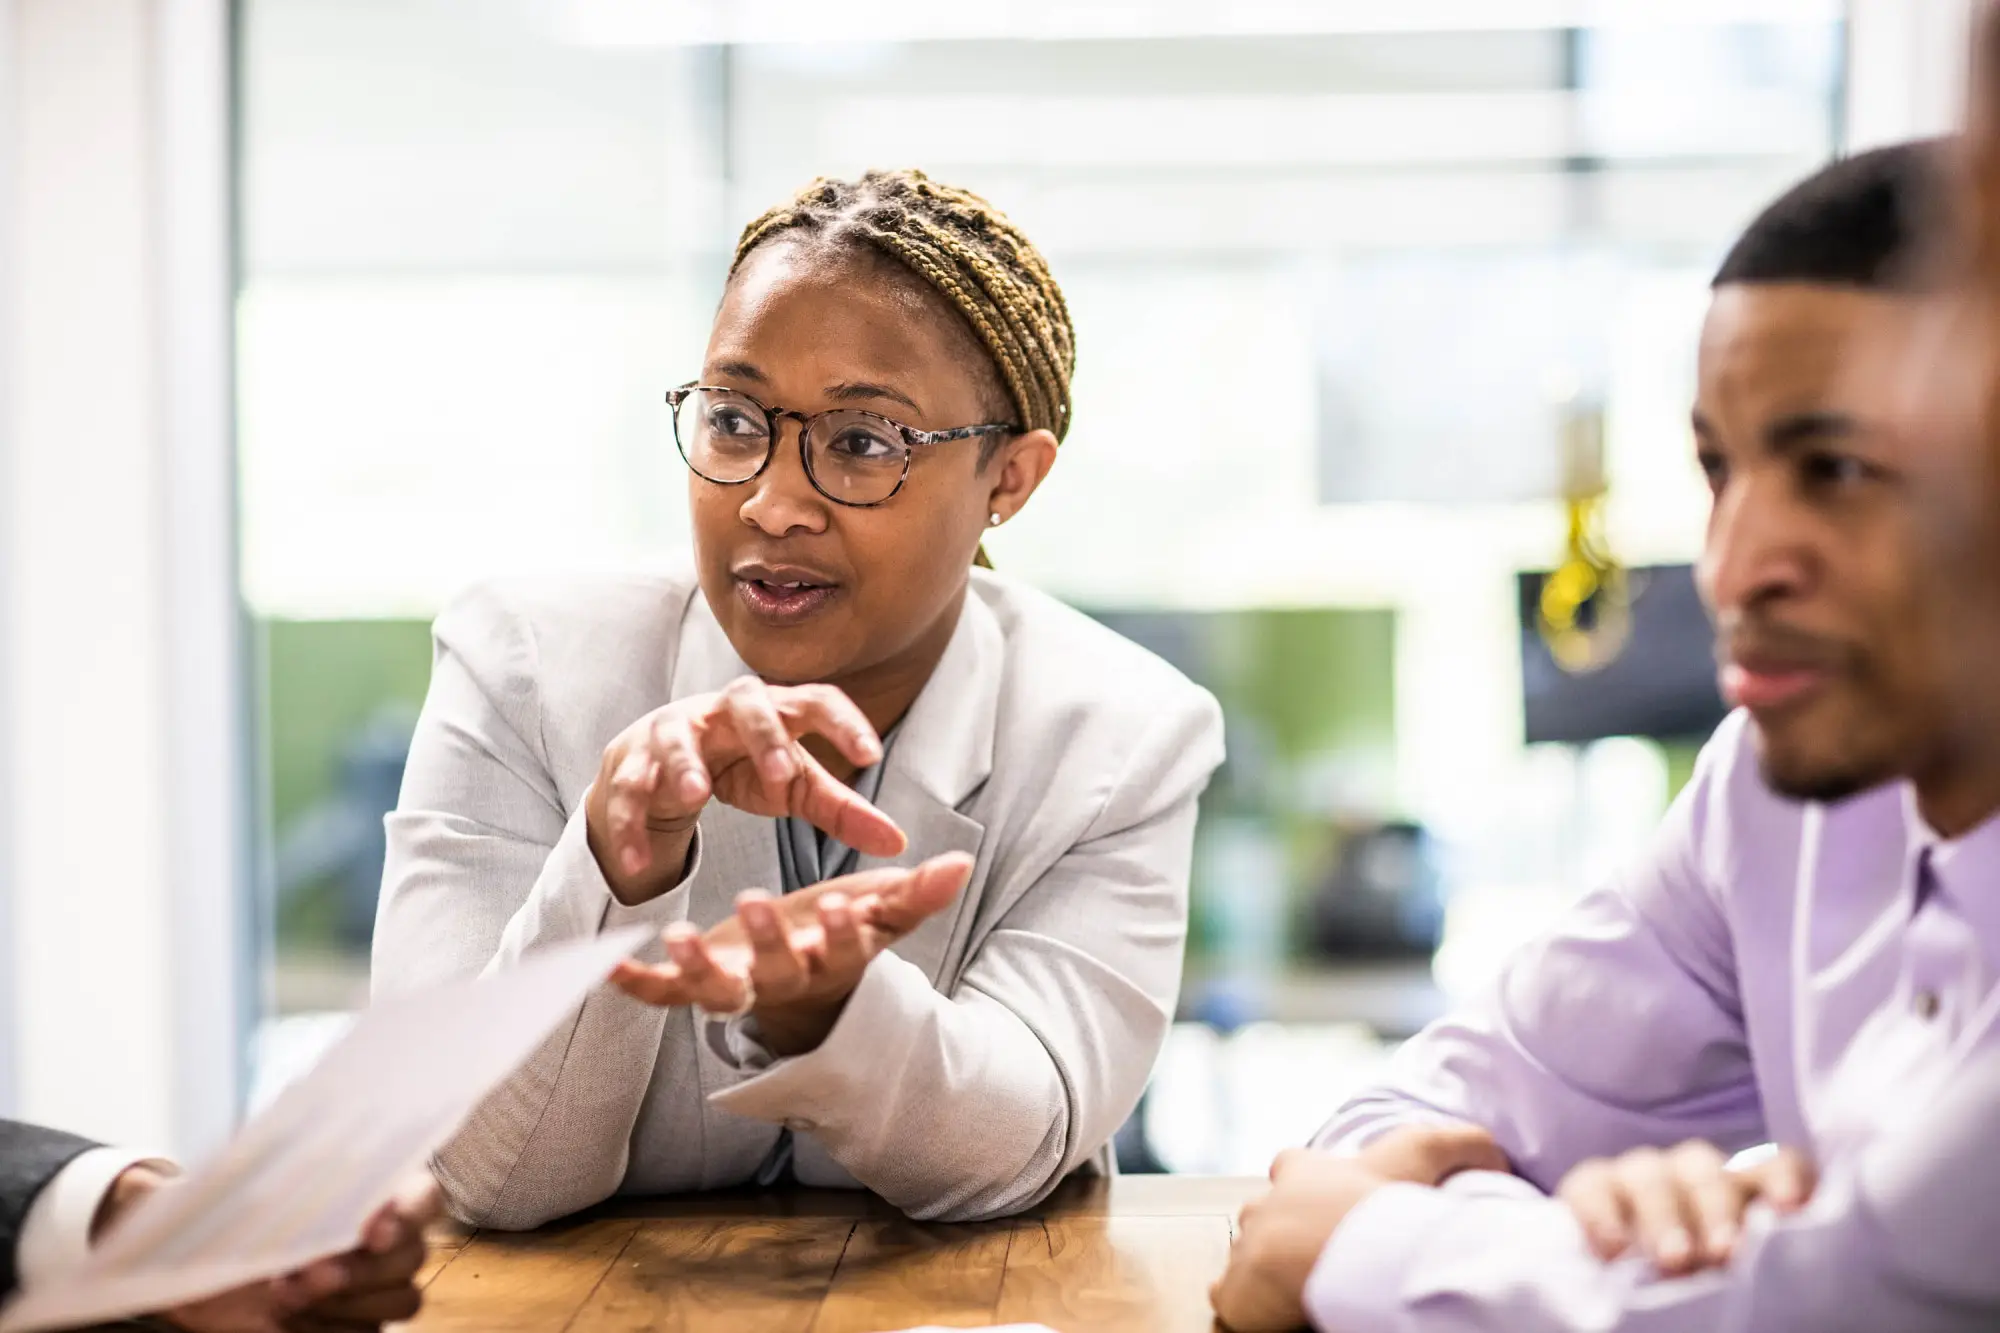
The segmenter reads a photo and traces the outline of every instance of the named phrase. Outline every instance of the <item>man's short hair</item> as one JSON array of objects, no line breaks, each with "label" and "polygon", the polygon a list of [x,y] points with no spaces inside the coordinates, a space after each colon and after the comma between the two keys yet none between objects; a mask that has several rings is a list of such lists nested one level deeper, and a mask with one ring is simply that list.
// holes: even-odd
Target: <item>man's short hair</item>
[{"label": "man's short hair", "polygon": [[1928,270],[1927,252],[1942,230],[1948,140],[1930,139],[1898,144],[1839,159],[1787,191],[1752,222],[1726,256],[1710,285],[1802,283],[1891,292],[1919,291]]}]

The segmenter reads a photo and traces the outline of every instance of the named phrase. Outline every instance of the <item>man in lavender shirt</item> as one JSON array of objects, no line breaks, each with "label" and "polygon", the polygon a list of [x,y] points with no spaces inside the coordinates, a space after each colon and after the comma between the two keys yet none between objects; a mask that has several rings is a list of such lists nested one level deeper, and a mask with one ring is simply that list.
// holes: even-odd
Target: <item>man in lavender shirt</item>
[{"label": "man in lavender shirt", "polygon": [[[1582,900],[1553,932],[1511,960],[1491,994],[1405,1045],[1388,1084],[1345,1105],[1306,1151],[1279,1159],[1271,1196],[1246,1208],[1236,1254],[1214,1297],[1225,1323],[1244,1332],[1312,1323],[1342,1333],[1579,1329],[1604,1333],[1821,1330],[1952,1333],[2000,1327],[2000,802],[2000,738],[1971,724],[1961,661],[1969,615],[2000,616],[2000,590],[1939,563],[1944,525],[1916,499],[1950,450],[1901,427],[1908,371],[1931,305],[1912,250],[1936,233],[1945,147],[1906,145],[1838,163],[1788,194],[1756,221],[1720,269],[1701,343],[1694,435],[1715,498],[1699,578],[1716,620],[1722,689],[1738,709],[1712,739],[1643,864]],[[1769,1140],[1787,1146],[1821,1176],[1730,1174],[1722,1155]],[[1546,1196],[1568,1177],[1583,1181],[1561,1201]]]}]

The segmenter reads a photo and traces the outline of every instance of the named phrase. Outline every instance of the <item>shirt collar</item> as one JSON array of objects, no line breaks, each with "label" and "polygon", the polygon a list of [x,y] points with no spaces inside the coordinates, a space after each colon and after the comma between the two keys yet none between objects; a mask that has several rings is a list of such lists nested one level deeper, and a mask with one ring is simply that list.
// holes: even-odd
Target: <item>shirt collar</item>
[{"label": "shirt collar", "polygon": [[2000,812],[1955,839],[1945,839],[1926,822],[1917,808],[1914,787],[1906,782],[1903,789],[1912,871],[1919,857],[1928,852],[1935,892],[1944,898],[1953,913],[1964,918],[1980,939],[1988,955],[2000,966]]}]

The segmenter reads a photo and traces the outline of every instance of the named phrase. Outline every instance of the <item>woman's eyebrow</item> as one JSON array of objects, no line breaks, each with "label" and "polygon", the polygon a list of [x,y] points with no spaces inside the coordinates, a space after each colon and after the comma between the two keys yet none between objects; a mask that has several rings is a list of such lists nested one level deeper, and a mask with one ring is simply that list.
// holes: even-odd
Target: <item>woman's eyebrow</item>
[{"label": "woman's eyebrow", "polygon": [[863,399],[886,399],[903,404],[920,413],[923,409],[913,398],[891,387],[867,382],[844,382],[829,387],[826,391],[827,398],[837,401],[851,401]]},{"label": "woman's eyebrow", "polygon": [[768,384],[770,379],[757,367],[749,362],[732,360],[714,363],[707,368],[704,374],[714,377],[725,377],[749,380],[762,384]]}]

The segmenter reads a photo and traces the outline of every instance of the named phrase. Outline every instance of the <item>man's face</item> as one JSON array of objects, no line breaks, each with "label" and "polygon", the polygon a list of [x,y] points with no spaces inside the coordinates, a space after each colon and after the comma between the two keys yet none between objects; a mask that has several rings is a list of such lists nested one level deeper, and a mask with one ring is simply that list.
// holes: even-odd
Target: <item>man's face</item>
[{"label": "man's face", "polygon": [[1946,712],[1935,649],[1935,609],[1912,506],[1908,444],[1896,428],[1911,337],[1921,313],[1918,302],[1895,295],[1800,283],[1730,285],[1717,290],[1702,334],[1694,425],[1699,455],[1715,497],[1698,576],[1716,622],[1720,686],[1727,701],[1752,713],[1765,775],[1775,790],[1800,799],[1837,800],[1908,771],[1940,741]]}]

